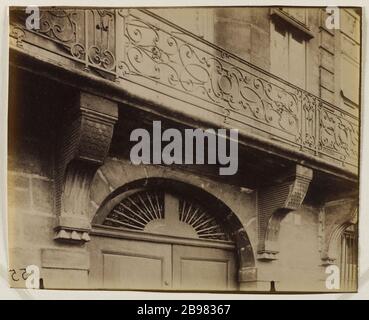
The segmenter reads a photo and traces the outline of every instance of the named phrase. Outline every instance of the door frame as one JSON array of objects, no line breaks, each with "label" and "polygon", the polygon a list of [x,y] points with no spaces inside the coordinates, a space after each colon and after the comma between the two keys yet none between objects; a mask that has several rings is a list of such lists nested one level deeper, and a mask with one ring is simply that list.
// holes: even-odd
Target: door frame
[{"label": "door frame", "polygon": [[165,235],[156,234],[150,233],[143,231],[123,230],[122,228],[100,225],[92,225],[92,229],[90,233],[91,236],[100,236],[114,238],[131,240],[146,241],[160,243],[172,244],[185,245],[214,248],[230,250],[230,249],[236,251],[236,245],[231,241],[200,239],[180,237]]},{"label": "door frame", "polygon": [[[122,181],[122,185],[107,193],[105,199],[97,198],[92,194],[90,195],[91,199],[96,205],[97,209],[93,212],[91,222],[93,230],[92,229],[91,234],[95,232],[102,233],[96,229],[96,225],[125,197],[142,190],[155,190],[160,189],[175,193],[184,194],[188,197],[191,197],[201,203],[206,203],[214,215],[224,226],[227,232],[235,243],[237,255],[238,275],[238,280],[240,284],[241,290],[252,290],[256,287],[257,279],[257,274],[256,261],[253,246],[250,240],[243,224],[237,214],[226,204],[222,200],[203,188],[186,181],[170,178],[155,175],[155,172],[148,172],[143,178],[132,178]],[[123,237],[120,233],[112,230],[114,237]],[[99,180],[99,183],[104,184],[101,188],[106,188],[106,182]],[[106,232],[105,236],[110,236]]]},{"label": "door frame", "polygon": [[[97,264],[101,260],[98,256],[101,254],[121,254],[126,255],[124,249],[120,250],[119,246],[115,249],[109,248],[105,248],[97,243],[99,238],[109,238],[113,240],[127,240],[141,242],[150,244],[166,245],[171,246],[171,258],[172,268],[174,267],[173,262],[173,251],[175,246],[182,247],[192,247],[204,249],[210,249],[223,250],[233,254],[233,262],[231,263],[234,267],[234,271],[237,275],[237,253],[236,246],[233,242],[220,240],[197,239],[155,234],[142,231],[123,230],[122,228],[100,225],[93,225],[91,233],[92,239],[91,248],[89,252],[91,263],[96,262]],[[97,265],[93,266],[94,272],[90,273],[90,277],[93,276],[89,281],[95,287],[98,282],[103,287],[102,279],[95,278],[103,275],[100,273],[103,272],[101,268],[102,266]],[[178,288],[174,288],[172,284],[170,289],[163,287],[163,290],[178,290]],[[238,286],[234,287],[232,286],[231,290],[237,290]],[[206,291],[206,289],[202,290],[190,290],[193,291]],[[98,249],[98,252],[90,251]],[[141,289],[136,290],[151,290],[150,289]],[[238,283],[237,278],[234,283]],[[171,272],[173,278],[173,269]],[[225,288],[224,290],[230,290]],[[171,279],[171,284],[173,280]]]}]

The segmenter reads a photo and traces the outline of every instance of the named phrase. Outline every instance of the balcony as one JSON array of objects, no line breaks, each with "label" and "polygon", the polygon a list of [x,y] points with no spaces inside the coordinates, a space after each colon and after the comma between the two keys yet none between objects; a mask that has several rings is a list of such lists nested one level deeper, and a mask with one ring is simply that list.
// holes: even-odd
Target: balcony
[{"label": "balcony", "polygon": [[129,94],[151,102],[152,108],[157,104],[169,108],[173,112],[214,124],[218,127],[239,128],[240,137],[264,146],[295,154],[300,159],[304,159],[355,177],[358,173],[359,139],[359,118],[287,82],[196,36],[144,9],[45,9],[41,10],[39,30],[30,30],[25,27],[26,16],[23,10],[11,10],[10,49],[67,70],[101,80]]}]

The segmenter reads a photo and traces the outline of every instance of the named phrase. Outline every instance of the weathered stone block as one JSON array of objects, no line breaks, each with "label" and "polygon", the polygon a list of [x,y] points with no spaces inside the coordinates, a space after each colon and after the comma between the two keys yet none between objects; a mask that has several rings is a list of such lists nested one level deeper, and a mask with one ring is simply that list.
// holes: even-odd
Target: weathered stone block
[{"label": "weathered stone block", "polygon": [[[359,105],[359,98],[360,86],[359,88],[360,80],[360,65],[355,62],[352,59],[348,58],[343,54],[341,57],[341,71],[345,76],[341,78],[341,88],[344,96],[354,103]],[[351,81],[347,81],[348,78]]]},{"label": "weathered stone block", "polygon": [[334,57],[335,57],[331,52],[324,50],[326,49],[322,49],[320,50],[321,58],[321,66],[333,73],[334,73]]},{"label": "weathered stone block", "polygon": [[248,61],[250,60],[251,45],[251,24],[242,22],[238,22],[231,20],[233,21],[217,21],[215,24],[215,43],[221,47],[235,54]]},{"label": "weathered stone block", "polygon": [[29,266],[34,265],[40,267],[40,249],[26,249],[18,247],[9,249],[9,258],[8,275],[8,279],[10,287],[17,288],[24,288],[26,284],[25,285],[25,281],[27,277],[26,268]]},{"label": "weathered stone block", "polygon": [[89,255],[85,252],[69,250],[57,249],[42,249],[41,254],[42,268],[53,268],[70,269],[85,270],[89,269]]},{"label": "weathered stone block", "polygon": [[8,204],[9,206],[13,206],[19,208],[30,208],[30,202],[31,204],[30,197],[30,193],[28,189],[10,189],[12,190],[8,190]]},{"label": "weathered stone block", "polygon": [[335,86],[334,79],[334,74],[323,68],[320,68],[320,80],[321,86],[322,86],[326,89],[332,92],[334,92],[334,84]]},{"label": "weathered stone block", "polygon": [[33,208],[36,210],[40,210],[44,211],[51,212],[53,208],[53,188],[52,181],[49,181],[41,179],[34,178],[30,181],[32,181],[32,196]]},{"label": "weathered stone block", "polygon": [[15,207],[20,208],[29,209],[31,205],[31,201],[30,188],[29,178],[12,174],[8,178],[8,207]]},{"label": "weathered stone block", "polygon": [[17,171],[25,173],[37,174],[41,176],[50,177],[52,176],[52,165],[50,159],[50,153],[47,147],[43,148],[40,146],[45,146],[46,142],[41,140],[37,140],[30,138],[22,140],[22,138],[18,137],[19,138],[16,143],[16,145],[10,145],[9,148],[8,165],[10,170]]},{"label": "weathered stone block", "polygon": [[335,39],[333,35],[324,29],[322,29],[321,32],[321,46],[328,51],[333,54],[334,54],[335,50]]},{"label": "weathered stone block", "polygon": [[236,7],[232,8],[233,7],[229,7],[227,8],[217,8],[215,9],[215,13],[218,18],[223,18],[223,20],[241,21],[246,22],[250,22],[251,20],[251,10],[240,10],[240,9]]},{"label": "weathered stone block", "polygon": [[15,174],[9,174],[8,179],[9,187],[13,188],[28,189],[29,187],[29,178]]},{"label": "weathered stone block", "polygon": [[320,90],[320,97],[324,100],[331,103],[334,103],[334,93],[332,91],[328,90],[323,87],[321,87]]},{"label": "weathered stone block", "polygon": [[107,183],[106,179],[103,178],[103,173],[99,172],[97,172],[92,183],[90,191],[90,199],[93,199],[98,205],[101,204],[104,199],[109,195],[111,191],[108,184]]},{"label": "weathered stone block", "polygon": [[354,9],[342,9],[340,10],[341,26],[341,30],[351,38],[357,41],[358,43],[360,40],[360,25],[359,16],[352,10]]},{"label": "weathered stone block", "polygon": [[67,269],[69,270],[61,269],[53,269],[43,268],[41,272],[41,277],[43,278],[44,288],[47,289],[83,289],[88,287],[88,272],[85,270],[79,270]]},{"label": "weathered stone block", "polygon": [[27,210],[23,209],[21,209],[18,207],[10,207],[9,205],[8,212],[8,234],[9,246],[12,247],[22,246],[24,245],[23,234],[23,217],[28,214]]},{"label": "weathered stone block", "polygon": [[34,265],[41,266],[41,259],[40,250],[36,248],[26,248],[16,247],[13,247],[9,248],[9,268],[14,268],[16,269],[25,268],[29,265]]},{"label": "weathered stone block", "polygon": [[55,225],[56,221],[56,217],[50,217],[43,215],[31,214],[33,215],[26,215],[22,218],[23,230],[23,235],[26,246],[35,247],[39,247],[43,245],[45,246],[49,246],[53,244],[53,237],[54,233],[53,229]]},{"label": "weathered stone block", "polygon": [[358,63],[360,62],[360,45],[356,43],[344,34],[341,34],[341,45],[342,51],[345,55],[349,57]]},{"label": "weathered stone block", "polygon": [[260,7],[258,8],[251,8],[250,10],[252,19],[251,19],[253,26],[257,27],[263,30],[267,33],[271,32],[270,31],[270,8],[264,7]]},{"label": "weathered stone block", "polygon": [[252,27],[251,36],[251,63],[252,63],[265,70],[269,71],[270,67],[270,33],[265,32],[257,28]]}]

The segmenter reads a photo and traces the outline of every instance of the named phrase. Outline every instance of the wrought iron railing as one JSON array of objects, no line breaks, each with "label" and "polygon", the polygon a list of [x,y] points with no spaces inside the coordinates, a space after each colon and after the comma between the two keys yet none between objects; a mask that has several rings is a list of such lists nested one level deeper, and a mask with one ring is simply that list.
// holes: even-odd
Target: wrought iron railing
[{"label": "wrought iron railing", "polygon": [[[247,62],[159,17],[147,10],[133,9],[49,9],[41,10],[40,27],[36,30],[28,30],[25,26],[25,16],[16,11],[12,14],[10,34],[14,47],[21,47],[26,42],[73,61],[74,65],[86,70],[93,70],[100,76],[121,83],[125,81],[145,89],[177,99],[222,116],[225,125],[230,125],[244,132],[251,132],[262,138],[272,137],[271,144],[276,141],[311,157],[324,161],[357,174],[359,145],[359,122],[358,118],[331,104],[258,68]],[[41,42],[34,41],[35,36],[42,38]]]}]

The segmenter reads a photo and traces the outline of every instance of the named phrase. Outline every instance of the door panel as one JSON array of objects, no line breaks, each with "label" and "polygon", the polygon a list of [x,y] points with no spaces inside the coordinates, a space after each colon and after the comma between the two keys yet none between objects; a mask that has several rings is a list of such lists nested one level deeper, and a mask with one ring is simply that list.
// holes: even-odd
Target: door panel
[{"label": "door panel", "polygon": [[184,197],[180,194],[164,190],[148,188],[147,190],[138,189],[117,198],[103,215],[99,215],[94,221],[94,227],[93,238],[89,245],[91,256],[90,279],[91,287],[98,288],[121,289],[203,290],[229,290],[237,288],[234,251],[234,246],[227,232],[207,206],[199,203],[190,197]]},{"label": "door panel", "polygon": [[204,247],[198,245],[162,243],[157,242],[111,238],[102,236],[92,236],[91,241],[88,245],[91,256],[90,267],[90,288],[117,289],[141,289],[180,290],[237,290],[237,285],[235,259],[233,247],[220,248]]},{"label": "door panel", "polygon": [[170,289],[172,285],[171,282],[171,245],[139,241],[135,241],[120,239],[116,239],[101,237],[94,237],[90,243],[91,260],[90,277],[90,285],[95,288],[116,289]]},{"label": "door panel", "polygon": [[236,273],[236,269],[234,261],[234,253],[232,250],[209,248],[190,246],[173,245],[173,284],[175,289],[190,290],[234,290],[237,288]]},{"label": "door panel", "polygon": [[164,281],[163,276],[163,262],[160,257],[138,256],[140,255],[131,256],[123,254],[103,254],[103,282],[104,288],[110,288],[114,289],[121,288],[132,289],[163,288]]}]

